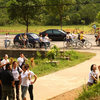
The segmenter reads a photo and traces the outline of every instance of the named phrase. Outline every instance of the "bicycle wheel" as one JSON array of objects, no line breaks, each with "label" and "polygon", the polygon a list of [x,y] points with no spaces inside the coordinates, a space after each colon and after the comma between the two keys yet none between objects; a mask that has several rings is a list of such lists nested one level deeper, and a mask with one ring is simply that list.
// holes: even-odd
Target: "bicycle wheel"
[{"label": "bicycle wheel", "polygon": [[13,47],[20,48],[20,46],[21,46],[19,42],[15,42],[14,44],[15,46]]},{"label": "bicycle wheel", "polygon": [[52,48],[55,46],[54,44],[50,44],[49,48],[51,49]]},{"label": "bicycle wheel", "polygon": [[63,43],[64,48],[68,48],[69,46],[69,42],[65,41]]},{"label": "bicycle wheel", "polygon": [[40,46],[39,42],[36,42],[34,45],[35,48],[40,48]]},{"label": "bicycle wheel", "polygon": [[77,47],[77,48],[81,49],[84,45],[83,44],[81,41],[77,41],[77,45],[76,43]]},{"label": "bicycle wheel", "polygon": [[92,47],[92,43],[90,42],[85,42],[85,46],[88,50],[89,49]]},{"label": "bicycle wheel", "polygon": [[9,47],[11,43],[10,39],[8,42],[7,40],[7,47]]},{"label": "bicycle wheel", "polygon": [[25,46],[28,48],[33,48],[33,44],[29,43]]}]

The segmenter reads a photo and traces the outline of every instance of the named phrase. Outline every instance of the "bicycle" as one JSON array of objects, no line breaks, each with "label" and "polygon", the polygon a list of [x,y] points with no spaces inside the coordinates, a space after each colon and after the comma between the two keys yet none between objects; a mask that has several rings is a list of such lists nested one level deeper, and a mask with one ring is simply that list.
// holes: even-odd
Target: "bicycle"
[{"label": "bicycle", "polygon": [[[24,48],[24,47],[23,43],[15,42],[14,47],[17,48]],[[27,41],[26,48],[33,48],[33,44],[28,42]]]},{"label": "bicycle", "polygon": [[79,46],[80,40],[76,39],[74,39],[69,41],[68,42],[65,38],[63,44],[65,48],[80,48],[80,44]]},{"label": "bicycle", "polygon": [[78,45],[81,47],[79,48],[86,47],[88,49],[90,49],[92,47],[92,43],[87,40],[83,41],[85,42],[80,41]]}]

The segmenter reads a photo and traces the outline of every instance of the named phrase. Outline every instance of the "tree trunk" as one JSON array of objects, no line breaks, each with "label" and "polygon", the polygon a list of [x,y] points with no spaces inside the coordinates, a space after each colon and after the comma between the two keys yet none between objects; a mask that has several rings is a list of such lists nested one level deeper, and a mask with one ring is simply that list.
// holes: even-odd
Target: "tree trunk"
[{"label": "tree trunk", "polygon": [[28,28],[29,24],[28,20],[28,16],[27,15],[26,24],[26,33],[28,33],[29,29]]}]

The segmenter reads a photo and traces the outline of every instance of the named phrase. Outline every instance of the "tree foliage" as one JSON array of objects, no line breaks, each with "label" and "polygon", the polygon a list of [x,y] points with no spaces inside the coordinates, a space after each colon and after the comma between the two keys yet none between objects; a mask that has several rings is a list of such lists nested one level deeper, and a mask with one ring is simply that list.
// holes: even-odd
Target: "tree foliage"
[{"label": "tree foliage", "polygon": [[[0,25],[13,24],[19,23],[27,26],[27,32],[28,30],[28,25],[32,24],[37,25],[60,25],[62,28],[62,25],[66,25],[81,24],[85,24],[87,25],[97,20],[98,19],[97,17],[100,10],[100,3],[95,3],[98,2],[100,1],[100,0],[0,0]],[[3,7],[5,8],[2,8]]]}]

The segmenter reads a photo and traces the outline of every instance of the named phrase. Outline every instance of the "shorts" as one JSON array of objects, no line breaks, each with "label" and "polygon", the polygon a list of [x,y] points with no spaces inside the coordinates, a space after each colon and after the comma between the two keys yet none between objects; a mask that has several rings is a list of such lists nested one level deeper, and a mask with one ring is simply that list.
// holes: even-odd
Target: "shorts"
[{"label": "shorts", "polygon": [[21,86],[22,96],[22,100],[24,100],[25,96],[26,98],[27,89],[28,91],[28,86]]}]

